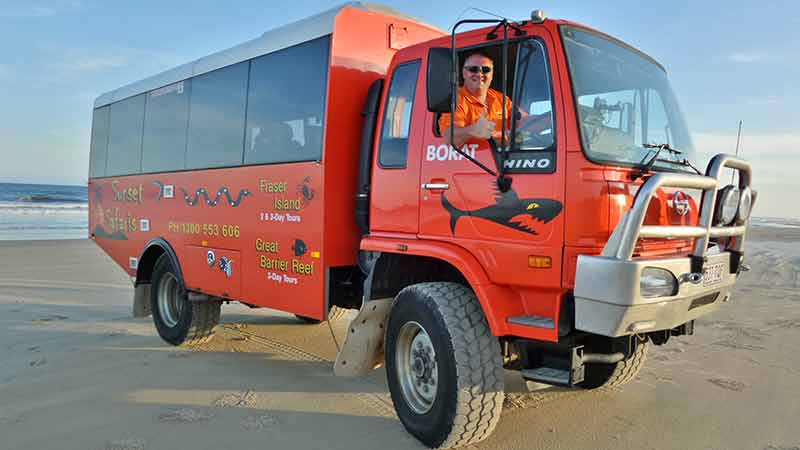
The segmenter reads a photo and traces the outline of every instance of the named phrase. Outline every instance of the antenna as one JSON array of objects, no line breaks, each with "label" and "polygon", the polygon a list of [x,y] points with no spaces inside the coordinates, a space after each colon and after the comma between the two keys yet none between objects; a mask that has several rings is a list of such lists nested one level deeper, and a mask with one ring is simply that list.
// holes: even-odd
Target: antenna
[{"label": "antenna", "polygon": [[[738,157],[739,151],[740,141],[742,126],[743,121],[741,119],[739,122],[738,129],[736,146],[735,151],[735,156]],[[734,179],[735,171],[732,170],[732,177],[731,184],[733,184]]]},{"label": "antenna", "polygon": [[502,16],[483,9],[472,7],[467,7],[459,14],[455,21],[453,26],[450,27],[451,30],[455,24],[465,14],[469,11],[476,11],[483,14],[495,17],[501,19],[508,19]]}]

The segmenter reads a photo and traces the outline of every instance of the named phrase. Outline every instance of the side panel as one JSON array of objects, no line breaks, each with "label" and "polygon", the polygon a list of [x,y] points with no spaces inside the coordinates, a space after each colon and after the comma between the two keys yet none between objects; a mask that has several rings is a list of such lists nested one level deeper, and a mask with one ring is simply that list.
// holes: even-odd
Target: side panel
[{"label": "side panel", "polygon": [[[152,238],[162,237],[172,245],[182,266],[188,288],[308,316],[321,316],[324,309],[325,254],[322,249],[324,191],[321,186],[322,166],[312,162],[145,175],[93,180],[90,184],[90,235],[121,266],[132,276],[137,272],[130,259],[140,257],[146,243]],[[230,277],[219,266],[220,257],[230,256]],[[216,262],[210,273],[206,249],[214,249]]]},{"label": "side panel", "polygon": [[238,266],[242,264],[239,251],[199,246],[185,246],[182,265],[186,286],[193,286],[196,290],[211,295],[226,298],[240,298],[241,292],[242,276]]}]

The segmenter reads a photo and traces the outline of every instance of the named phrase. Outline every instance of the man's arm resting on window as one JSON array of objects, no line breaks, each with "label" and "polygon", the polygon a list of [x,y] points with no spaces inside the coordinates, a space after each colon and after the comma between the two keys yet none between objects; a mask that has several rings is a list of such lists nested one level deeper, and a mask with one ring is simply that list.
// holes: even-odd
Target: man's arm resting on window
[{"label": "man's arm resting on window", "polygon": [[468,141],[473,138],[473,132],[472,128],[475,124],[467,126],[461,127],[455,126],[453,130],[453,140],[454,141],[450,142],[451,134],[449,129],[444,132],[446,139],[447,143],[454,147],[459,148],[465,144]]}]

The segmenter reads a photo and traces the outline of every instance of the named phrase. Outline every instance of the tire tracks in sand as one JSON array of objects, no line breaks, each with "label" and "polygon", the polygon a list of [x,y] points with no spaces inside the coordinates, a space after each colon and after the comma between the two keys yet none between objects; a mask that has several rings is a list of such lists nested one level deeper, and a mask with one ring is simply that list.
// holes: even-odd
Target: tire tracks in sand
[{"label": "tire tracks in sand", "polygon": [[[232,334],[235,340],[246,340],[293,361],[306,361],[322,362],[334,364],[331,360],[286,343],[246,331],[241,324],[225,324],[219,326],[226,332]],[[600,395],[605,393],[597,393],[576,389],[549,389],[541,391],[512,393],[507,391],[504,403],[504,411],[510,411],[522,409],[538,408],[553,401],[595,394]],[[384,418],[398,419],[390,395],[383,393],[357,393],[356,398],[372,411]],[[386,387],[365,377],[352,379],[339,378],[355,389],[364,384],[384,391]],[[234,351],[240,351],[234,345]]]},{"label": "tire tracks in sand", "polygon": [[[293,361],[309,361],[330,363],[332,369],[333,361],[280,341],[252,333],[234,324],[225,324],[220,327],[227,332],[239,336],[272,352]],[[363,393],[355,393],[357,399],[369,409],[381,417],[392,419],[397,418],[392,401],[388,393]],[[340,378],[356,390],[359,386],[368,385],[383,391],[385,387],[367,378],[350,379]]]}]

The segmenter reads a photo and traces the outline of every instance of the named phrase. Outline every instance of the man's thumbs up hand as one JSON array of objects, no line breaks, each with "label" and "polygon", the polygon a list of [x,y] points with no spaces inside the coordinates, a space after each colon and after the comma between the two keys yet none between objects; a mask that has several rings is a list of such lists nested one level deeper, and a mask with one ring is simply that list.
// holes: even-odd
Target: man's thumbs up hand
[{"label": "man's thumbs up hand", "polygon": [[492,137],[495,127],[495,123],[486,119],[486,112],[484,111],[481,115],[477,121],[470,126],[470,133],[469,133],[472,138],[483,139],[487,139]]}]

